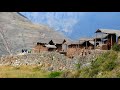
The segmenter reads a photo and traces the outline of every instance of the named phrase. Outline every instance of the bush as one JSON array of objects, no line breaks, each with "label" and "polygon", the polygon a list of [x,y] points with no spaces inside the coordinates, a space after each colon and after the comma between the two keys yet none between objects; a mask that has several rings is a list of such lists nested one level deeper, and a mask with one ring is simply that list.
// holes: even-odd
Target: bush
[{"label": "bush", "polygon": [[54,78],[60,76],[62,72],[58,72],[54,71],[56,72],[51,72],[48,77],[50,78]]},{"label": "bush", "polygon": [[90,68],[86,67],[84,67],[84,68],[80,70],[80,74],[79,77],[82,78],[90,78],[89,74],[90,70]]},{"label": "bush", "polygon": [[[114,68],[119,64],[116,63],[118,55],[119,54],[115,51],[109,51],[97,57],[96,60],[91,62],[91,67],[87,68],[81,70],[80,77],[84,78],[89,77],[87,78],[92,78],[96,77],[94,78],[99,77],[114,77],[115,75],[114,73],[114,75],[110,73],[114,70],[112,69],[116,69]],[[99,73],[104,72],[101,74]],[[119,74],[118,75],[119,77]]]},{"label": "bush", "polygon": [[77,69],[80,69],[81,65],[82,64],[79,63],[75,64]]},{"label": "bush", "polygon": [[103,69],[101,70],[106,71],[110,71],[114,69],[116,65],[115,61],[111,60],[110,60],[108,61],[107,61],[102,65]]},{"label": "bush", "polygon": [[120,45],[116,44],[114,44],[112,48],[112,50],[116,51],[120,51]]},{"label": "bush", "polygon": [[97,75],[99,71],[99,68],[95,68],[89,71],[89,77],[92,77],[90,78],[95,77],[95,75]]}]

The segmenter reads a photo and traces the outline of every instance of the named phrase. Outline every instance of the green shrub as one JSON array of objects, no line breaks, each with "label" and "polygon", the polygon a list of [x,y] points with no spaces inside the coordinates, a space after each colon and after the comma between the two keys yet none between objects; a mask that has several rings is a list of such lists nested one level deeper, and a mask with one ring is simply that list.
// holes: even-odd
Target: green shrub
[{"label": "green shrub", "polygon": [[50,78],[54,78],[60,76],[62,72],[60,72],[56,71],[58,72],[54,71],[56,72],[52,72],[47,76]]},{"label": "green shrub", "polygon": [[79,63],[75,64],[77,69],[80,69],[81,65],[82,64]]},{"label": "green shrub", "polygon": [[103,67],[102,70],[106,71],[110,71],[114,69],[116,65],[115,61],[111,60],[107,61],[101,66]]},{"label": "green shrub", "polygon": [[80,70],[80,74],[79,77],[82,78],[90,78],[89,74],[90,70],[90,68],[86,67],[84,67],[84,68]]},{"label": "green shrub", "polygon": [[113,51],[111,51],[106,53],[105,53],[99,56],[96,60],[92,62],[92,68],[94,69],[95,68],[99,68],[103,66],[105,67],[103,68],[108,68],[106,67],[110,68],[109,67],[111,68],[115,66],[115,61],[116,61],[118,56],[117,52]]},{"label": "green shrub", "polygon": [[96,68],[89,70],[89,77],[92,77],[90,78],[95,77],[95,75],[97,75],[100,70],[98,69],[100,68]]},{"label": "green shrub", "polygon": [[113,60],[113,61],[117,59],[118,55],[119,54],[115,51],[110,51],[110,52],[106,59],[109,60],[109,59]]},{"label": "green shrub", "polygon": [[114,44],[112,48],[112,50],[116,51],[120,51],[120,45],[116,44]]},{"label": "green shrub", "polygon": [[105,61],[104,57],[103,58],[102,56],[98,58],[90,64],[92,64],[92,66],[91,68],[97,68]]},{"label": "green shrub", "polygon": [[[107,51],[109,52],[104,53],[96,58],[96,60],[91,62],[91,67],[87,68],[81,70],[80,77],[84,78],[88,77],[86,78],[90,78],[103,77],[101,76],[106,77],[112,77],[115,75],[112,76],[110,72],[113,72],[112,71],[117,65],[116,60],[117,62],[118,53],[115,51]],[[103,75],[98,75],[101,73],[99,72],[106,72],[101,74]],[[109,71],[109,74],[106,73],[108,73]],[[119,74],[118,75],[119,77]]]}]

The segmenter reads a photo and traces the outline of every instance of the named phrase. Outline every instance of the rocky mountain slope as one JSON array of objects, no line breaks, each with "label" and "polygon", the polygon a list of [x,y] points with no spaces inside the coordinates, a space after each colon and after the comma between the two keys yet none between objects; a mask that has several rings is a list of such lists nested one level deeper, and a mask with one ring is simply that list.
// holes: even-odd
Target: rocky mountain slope
[{"label": "rocky mountain slope", "polygon": [[9,52],[15,53],[21,51],[21,49],[25,48],[29,49],[33,47],[36,42],[41,40],[42,39],[54,39],[52,38],[58,39],[62,39],[66,38],[63,34],[55,31],[51,28],[50,28],[47,26],[39,24],[34,24],[24,16],[19,13],[15,12],[0,12],[0,55],[5,54],[9,54]]}]

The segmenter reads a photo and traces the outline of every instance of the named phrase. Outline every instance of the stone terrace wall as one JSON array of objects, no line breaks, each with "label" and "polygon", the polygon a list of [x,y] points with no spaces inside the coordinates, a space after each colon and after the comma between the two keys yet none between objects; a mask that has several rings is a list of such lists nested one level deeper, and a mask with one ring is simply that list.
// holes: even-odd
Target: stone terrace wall
[{"label": "stone terrace wall", "polygon": [[[72,70],[76,69],[76,64],[79,63],[83,64],[83,65],[89,62],[95,58],[95,55],[94,53],[96,52],[92,51],[91,54],[86,55],[88,56],[74,56],[74,58],[71,58],[71,59],[63,55],[56,52],[42,52],[38,54],[30,54],[20,55],[6,56],[2,56],[0,59],[0,65],[10,65],[14,66],[27,65],[37,65],[41,67],[41,69],[52,71],[61,70]],[[102,52],[100,52],[96,53],[96,54],[100,54]]]}]

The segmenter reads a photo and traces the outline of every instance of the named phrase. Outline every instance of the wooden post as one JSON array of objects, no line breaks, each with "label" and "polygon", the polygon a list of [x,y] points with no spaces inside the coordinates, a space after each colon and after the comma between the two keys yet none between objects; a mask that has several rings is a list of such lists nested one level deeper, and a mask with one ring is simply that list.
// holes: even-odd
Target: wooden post
[{"label": "wooden post", "polygon": [[96,32],[95,44],[94,45],[94,49],[96,49],[96,42],[97,34]]},{"label": "wooden post", "polygon": [[117,34],[116,36],[116,42],[118,45]]},{"label": "wooden post", "polygon": [[111,36],[111,49],[112,47],[112,34]]},{"label": "wooden post", "polygon": [[103,43],[103,32],[102,35],[102,40],[101,38],[102,41],[102,45]]},{"label": "wooden post", "polygon": [[86,50],[87,48],[87,40],[86,42]]}]

